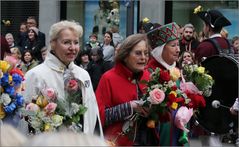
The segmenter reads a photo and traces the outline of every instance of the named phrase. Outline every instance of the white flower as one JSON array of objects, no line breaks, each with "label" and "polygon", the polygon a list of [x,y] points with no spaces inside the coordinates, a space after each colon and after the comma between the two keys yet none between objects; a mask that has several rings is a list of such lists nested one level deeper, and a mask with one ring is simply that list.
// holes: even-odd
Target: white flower
[{"label": "white flower", "polygon": [[7,105],[10,104],[11,100],[10,96],[8,94],[4,93],[1,95],[1,100],[2,100],[1,104],[2,102],[5,107]]},{"label": "white flower", "polygon": [[76,114],[79,110],[79,105],[76,103],[71,103],[73,114]]}]

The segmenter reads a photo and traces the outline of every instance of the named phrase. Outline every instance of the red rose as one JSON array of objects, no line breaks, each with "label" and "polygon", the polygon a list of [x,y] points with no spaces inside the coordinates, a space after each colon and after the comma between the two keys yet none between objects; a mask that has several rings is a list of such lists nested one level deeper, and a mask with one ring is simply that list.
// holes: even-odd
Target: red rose
[{"label": "red rose", "polygon": [[160,70],[160,77],[159,82],[161,83],[168,82],[170,80],[170,76],[168,71],[164,70]]},{"label": "red rose", "polygon": [[199,107],[205,107],[206,106],[206,102],[203,96],[202,95],[192,94],[190,94],[190,93],[186,95],[190,98],[193,105],[192,107],[195,109],[197,109]]}]

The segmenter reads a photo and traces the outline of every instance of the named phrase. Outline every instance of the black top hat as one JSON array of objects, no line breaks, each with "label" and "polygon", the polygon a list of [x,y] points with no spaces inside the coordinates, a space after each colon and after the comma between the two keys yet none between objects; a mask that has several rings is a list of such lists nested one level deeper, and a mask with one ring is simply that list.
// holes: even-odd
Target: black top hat
[{"label": "black top hat", "polygon": [[227,26],[231,25],[231,23],[226,17],[222,15],[222,13],[216,10],[210,10],[208,11],[202,11],[197,13],[198,16],[213,28],[215,28]]}]

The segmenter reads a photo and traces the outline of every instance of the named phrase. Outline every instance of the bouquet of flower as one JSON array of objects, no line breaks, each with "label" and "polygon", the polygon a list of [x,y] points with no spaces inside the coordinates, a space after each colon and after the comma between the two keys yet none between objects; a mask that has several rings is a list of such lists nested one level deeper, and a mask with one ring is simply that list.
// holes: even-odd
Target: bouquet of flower
[{"label": "bouquet of flower", "polygon": [[159,122],[164,122],[170,120],[170,115],[174,114],[174,121],[175,126],[184,131],[183,132],[179,140],[183,144],[187,142],[186,132],[190,131],[185,127],[189,121],[193,114],[193,110],[195,110],[201,107],[205,107],[206,103],[201,91],[200,92],[193,82],[188,82],[182,81],[181,73],[178,68],[172,68],[170,71],[161,69],[156,67],[155,71],[151,71],[151,76],[149,81],[145,81],[147,86],[147,91],[142,98],[144,102],[143,106],[151,108],[148,116],[147,127],[151,128],[155,128]]},{"label": "bouquet of flower", "polygon": [[60,98],[54,89],[50,88],[44,88],[38,95],[33,98],[34,100],[33,102],[27,105],[24,114],[28,117],[28,121],[31,127],[38,133],[48,131],[55,131],[61,128],[70,130],[76,132],[81,132],[82,130],[82,126],[80,121],[82,116],[87,110],[87,108],[82,104],[80,104],[82,100],[81,90],[80,89],[78,80],[74,78],[69,78],[69,76],[64,77],[65,85],[65,96],[64,98]]},{"label": "bouquet of flower", "polygon": [[72,130],[76,132],[79,132],[83,130],[81,122],[81,118],[86,111],[87,111],[87,107],[85,107],[82,103],[82,97],[81,90],[79,84],[79,80],[75,79],[72,75],[71,72],[70,74],[66,76],[64,81],[65,83],[66,98],[58,100],[57,105],[58,103],[57,112],[60,114],[65,117],[64,118],[63,121],[65,125],[66,126]]},{"label": "bouquet of flower", "polygon": [[12,114],[14,113],[16,109],[20,108],[23,106],[24,102],[23,96],[21,95],[22,87],[22,82],[24,79],[24,75],[22,71],[16,68],[12,68],[15,67],[10,63],[6,61],[0,60],[0,104],[0,119],[2,119],[8,114]]},{"label": "bouquet of flower", "polygon": [[183,80],[185,79],[186,82],[188,82],[190,81],[195,84],[196,87],[201,91],[204,96],[209,97],[211,94],[212,87],[214,83],[214,81],[212,77],[206,72],[204,67],[193,64],[195,65],[185,65],[182,70],[183,72]]},{"label": "bouquet of flower", "polygon": [[55,131],[58,127],[62,125],[63,117],[63,116],[57,114],[55,110],[56,110],[57,104],[56,105],[57,98],[57,94],[54,89],[50,88],[43,88],[45,89],[41,90],[39,94],[35,96],[34,97],[31,103],[27,104],[26,108],[23,111],[23,115],[26,116],[27,116],[27,120],[31,127],[34,129],[35,133],[38,133],[48,131]]},{"label": "bouquet of flower", "polygon": [[[163,70],[159,68],[156,68],[156,70],[151,72],[151,76],[149,81],[145,84],[147,84],[147,93],[144,95],[143,100],[145,101],[144,106],[150,107],[150,113],[148,117],[148,121],[147,126],[150,128],[155,128],[156,124],[159,122],[169,121],[169,119],[166,114],[171,111],[173,110],[177,110],[179,107],[183,106],[187,106],[187,108],[192,108],[202,104],[197,101],[193,101],[190,96],[189,98],[187,95],[182,89],[181,91],[180,77],[180,73],[179,69],[175,68],[173,68],[169,73],[167,70]],[[199,97],[203,100],[204,100],[203,97]]]}]

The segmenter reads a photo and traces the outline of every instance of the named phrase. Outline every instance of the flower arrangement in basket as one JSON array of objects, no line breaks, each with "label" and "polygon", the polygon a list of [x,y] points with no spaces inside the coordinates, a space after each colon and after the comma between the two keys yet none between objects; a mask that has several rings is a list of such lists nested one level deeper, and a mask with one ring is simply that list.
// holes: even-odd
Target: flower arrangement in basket
[{"label": "flower arrangement in basket", "polygon": [[15,111],[16,110],[22,107],[23,107],[24,101],[22,94],[21,96],[22,86],[22,81],[24,80],[24,76],[23,72],[19,69],[15,68],[12,68],[15,66],[11,62],[0,60],[0,104],[0,119],[4,119],[8,114],[13,114]]},{"label": "flower arrangement in basket", "polygon": [[56,131],[59,129],[67,129],[76,132],[81,132],[82,130],[82,126],[80,120],[81,120],[81,116],[87,111],[87,108],[82,104],[80,104],[82,99],[79,85],[79,81],[76,79],[71,79],[73,78],[66,80],[65,81],[65,96],[64,98],[60,98],[55,90],[51,88],[45,88],[41,90],[39,94],[33,98],[33,102],[28,104],[23,112],[24,115],[27,116],[27,120],[31,127],[34,129],[35,133],[37,133],[49,131]]}]

